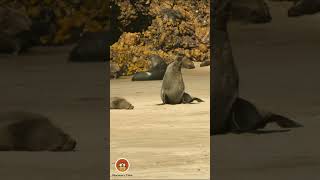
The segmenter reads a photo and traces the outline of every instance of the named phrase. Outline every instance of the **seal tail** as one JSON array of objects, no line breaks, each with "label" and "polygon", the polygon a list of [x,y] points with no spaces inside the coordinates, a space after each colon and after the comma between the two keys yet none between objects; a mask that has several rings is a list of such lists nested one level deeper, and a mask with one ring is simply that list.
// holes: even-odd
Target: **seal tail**
[{"label": "seal tail", "polygon": [[276,114],[271,114],[270,116],[269,114],[269,118],[268,116],[266,120],[268,124],[270,122],[275,122],[276,124],[282,128],[297,128],[302,127],[304,126],[290,119],[280,115]]},{"label": "seal tail", "polygon": [[196,97],[194,97],[193,96],[192,101],[203,102],[205,102],[201,99]]},{"label": "seal tail", "polygon": [[205,102],[201,99],[196,97],[192,97],[192,96],[185,92],[183,95],[183,98],[182,103],[192,103],[194,101],[201,102]]}]

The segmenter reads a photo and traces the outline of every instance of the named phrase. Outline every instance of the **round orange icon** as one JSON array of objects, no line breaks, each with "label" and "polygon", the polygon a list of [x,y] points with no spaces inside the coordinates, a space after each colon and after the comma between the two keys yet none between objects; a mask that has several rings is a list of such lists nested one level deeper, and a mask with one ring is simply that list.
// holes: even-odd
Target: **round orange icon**
[{"label": "round orange icon", "polygon": [[128,160],[123,158],[121,158],[117,160],[115,164],[117,170],[121,172],[126,172],[129,168],[130,165]]}]

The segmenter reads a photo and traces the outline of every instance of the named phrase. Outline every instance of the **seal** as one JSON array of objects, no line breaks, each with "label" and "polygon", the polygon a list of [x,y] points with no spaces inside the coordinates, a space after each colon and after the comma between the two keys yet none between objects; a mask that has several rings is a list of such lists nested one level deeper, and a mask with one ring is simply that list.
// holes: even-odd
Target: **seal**
[{"label": "seal", "polygon": [[320,10],[320,0],[298,0],[294,2],[293,6],[289,8],[288,13],[288,17],[297,17],[305,15],[310,15],[318,13]]},{"label": "seal", "polygon": [[207,60],[206,60],[200,63],[200,67],[210,66],[211,62],[209,59]]},{"label": "seal", "polygon": [[18,111],[14,112],[8,112],[0,114],[0,151],[72,151],[76,146],[76,141],[67,134],[57,127],[46,117],[42,115],[29,112]]},{"label": "seal", "polygon": [[272,19],[269,8],[265,1],[263,0],[231,0],[232,2],[231,13],[232,11],[231,20],[256,24],[265,23],[269,23]]},{"label": "seal", "polygon": [[69,55],[69,61],[74,62],[104,62],[109,60],[110,52],[109,46],[111,45],[112,41],[111,33],[108,31],[103,31],[101,32],[87,32],[83,34],[83,35],[77,44],[71,51]]},{"label": "seal", "polygon": [[118,66],[119,65],[113,62],[110,62],[110,78],[114,78],[115,79],[119,77],[120,75],[120,67]]},{"label": "seal", "polygon": [[110,100],[110,109],[134,109],[134,106],[125,99],[120,97],[111,97]]},{"label": "seal", "polygon": [[159,56],[157,55],[150,55],[148,59],[151,61],[151,67],[149,71],[145,72],[138,72],[133,75],[132,80],[133,81],[141,81],[158,80],[162,80],[164,76],[167,66],[166,62]]},{"label": "seal", "polygon": [[17,55],[26,50],[31,46],[31,31],[32,21],[27,15],[12,8],[1,6],[0,9],[0,53],[10,54]]},{"label": "seal", "polygon": [[213,64],[211,76],[212,84],[211,82],[212,95],[211,93],[210,133],[211,135],[222,134],[230,132],[238,133],[251,132],[256,132],[257,129],[263,128],[269,123],[275,122],[282,128],[290,128],[303,127],[300,124],[283,116],[261,110],[260,110],[252,103],[239,97],[239,75],[235,65],[227,29],[228,16],[231,9],[231,3],[229,0],[229,3],[217,4],[216,19],[216,24],[213,29],[216,38],[213,45],[214,49],[210,50],[214,52],[212,57]]},{"label": "seal", "polygon": [[195,66],[192,60],[189,58],[185,56],[184,58],[183,56],[182,63],[182,67],[186,69],[194,69],[195,67]]},{"label": "seal", "polygon": [[192,96],[185,92],[185,87],[181,71],[182,65],[182,56],[178,56],[178,58],[174,61],[168,65],[167,69],[164,76],[161,89],[161,98],[163,103],[160,105],[165,104],[175,104],[188,103],[192,103],[193,101],[202,102],[204,101],[200,99]]}]

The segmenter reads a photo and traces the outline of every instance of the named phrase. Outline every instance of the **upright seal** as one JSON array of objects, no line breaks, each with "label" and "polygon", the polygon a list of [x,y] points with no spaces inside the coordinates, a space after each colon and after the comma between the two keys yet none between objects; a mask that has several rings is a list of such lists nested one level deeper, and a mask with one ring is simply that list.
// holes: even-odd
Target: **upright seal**
[{"label": "upright seal", "polygon": [[200,99],[192,96],[185,92],[185,88],[183,79],[181,71],[182,63],[182,58],[180,55],[175,61],[168,65],[166,72],[163,79],[161,91],[161,98],[163,103],[161,104],[176,104],[187,103],[191,103],[194,101],[202,102],[204,101]]}]

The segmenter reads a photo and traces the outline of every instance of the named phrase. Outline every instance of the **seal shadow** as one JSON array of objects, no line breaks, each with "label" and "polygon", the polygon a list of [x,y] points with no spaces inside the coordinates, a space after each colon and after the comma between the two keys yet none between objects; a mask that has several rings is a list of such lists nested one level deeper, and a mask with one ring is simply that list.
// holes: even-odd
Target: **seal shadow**
[{"label": "seal shadow", "polygon": [[184,105],[191,104],[201,104],[199,103],[204,102],[206,101],[203,101],[199,102],[193,102],[187,103],[173,104],[168,104],[164,103],[154,104],[158,106],[167,105],[173,105],[171,106],[176,105],[186,104]]},{"label": "seal shadow", "polygon": [[[213,136],[221,136],[229,134],[235,134],[239,135],[244,134],[249,134],[260,135],[264,135],[278,133],[287,133],[291,131],[291,129],[284,129],[280,130],[256,130],[245,132],[235,132],[227,133],[229,132],[216,134]],[[214,135],[209,135],[212,136]]]},{"label": "seal shadow", "polygon": [[267,134],[282,133],[290,132],[292,130],[290,129],[284,129],[280,130],[256,130],[247,132],[247,133],[260,135]]}]

